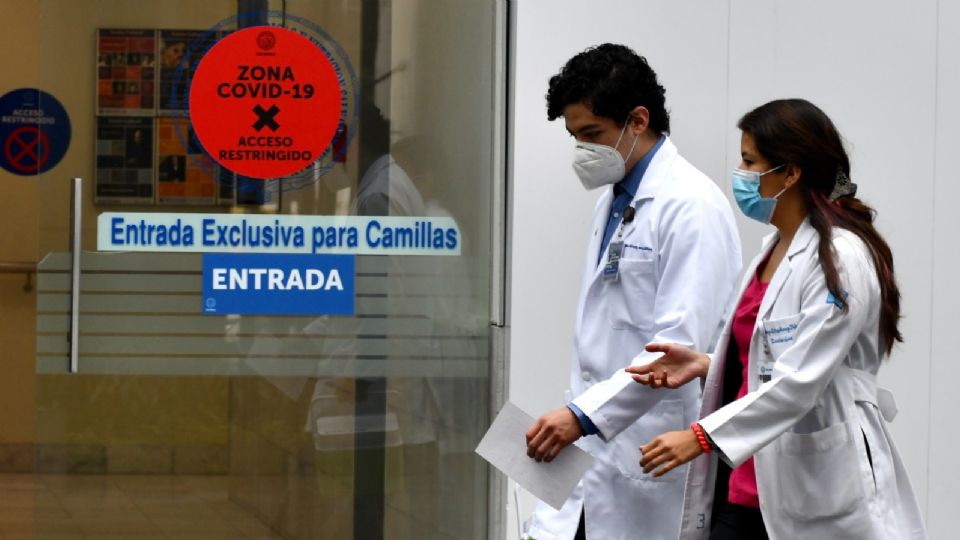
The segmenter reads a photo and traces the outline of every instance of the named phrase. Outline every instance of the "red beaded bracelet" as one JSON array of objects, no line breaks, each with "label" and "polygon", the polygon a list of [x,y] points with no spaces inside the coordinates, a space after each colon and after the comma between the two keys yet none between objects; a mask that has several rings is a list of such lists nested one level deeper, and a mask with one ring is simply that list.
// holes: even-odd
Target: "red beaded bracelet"
[{"label": "red beaded bracelet", "polygon": [[697,422],[693,422],[690,427],[693,430],[704,453],[707,454],[711,453],[712,448],[707,439],[702,427]]}]

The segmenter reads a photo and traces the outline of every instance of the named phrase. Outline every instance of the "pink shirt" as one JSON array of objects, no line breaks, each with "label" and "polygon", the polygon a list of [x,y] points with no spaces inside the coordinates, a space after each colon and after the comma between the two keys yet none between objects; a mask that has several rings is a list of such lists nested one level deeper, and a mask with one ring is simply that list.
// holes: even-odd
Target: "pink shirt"
[{"label": "pink shirt", "polygon": [[[744,397],[748,391],[748,368],[750,344],[754,330],[760,305],[769,283],[762,283],[759,278],[760,268],[766,265],[760,265],[747,287],[736,310],[732,326],[732,333],[737,345],[739,354],[737,359],[742,367],[742,383],[737,395],[737,399]],[[755,470],[753,456],[739,466],[734,468],[729,479],[728,501],[731,503],[755,508],[759,508]],[[733,360],[728,357],[727,361]]]}]

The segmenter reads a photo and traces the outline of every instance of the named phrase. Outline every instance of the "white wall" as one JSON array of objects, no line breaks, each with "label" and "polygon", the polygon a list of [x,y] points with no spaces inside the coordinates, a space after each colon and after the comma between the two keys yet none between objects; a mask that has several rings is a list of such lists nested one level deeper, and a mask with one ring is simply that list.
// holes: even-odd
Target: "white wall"
[{"label": "white wall", "polygon": [[[958,258],[956,234],[960,229],[960,215],[953,207],[960,198],[960,185],[957,181],[957,150],[960,145],[960,68],[960,35],[956,31],[956,21],[960,20],[960,4],[944,0],[938,5],[936,93],[934,126],[934,183],[922,182],[917,186],[923,195],[932,201],[931,214],[927,217],[911,213],[920,222],[932,222],[933,250],[929,272],[930,290],[929,317],[917,316],[919,324],[928,323],[925,336],[922,328],[916,335],[917,340],[928,339],[931,344],[929,386],[918,384],[915,392],[922,397],[925,391],[929,393],[927,424],[930,430],[927,450],[927,491],[928,525],[935,539],[956,536],[954,514],[960,505],[956,488],[960,483],[960,469],[953,460],[960,445],[960,437],[951,426],[960,407],[960,392],[951,387],[960,377],[960,364],[955,358],[954,340],[958,318],[956,310],[960,296],[960,282],[957,278]],[[900,266],[916,266],[919,272],[926,268],[926,261],[921,259],[913,263],[901,259]],[[911,361],[912,355],[906,353],[899,356],[905,365]],[[905,219],[898,222],[906,228],[910,223]],[[901,182],[906,188],[911,183]]]},{"label": "white wall", "polygon": [[[949,462],[960,442],[951,415],[960,408],[960,394],[949,387],[960,374],[960,363],[951,359],[949,337],[958,316],[952,311],[960,299],[960,287],[952,271],[960,262],[950,234],[960,229],[960,217],[949,205],[960,198],[953,158],[960,141],[960,37],[953,33],[960,6],[947,0],[838,2],[826,0],[798,2],[760,0],[665,2],[628,0],[593,2],[569,0],[517,0],[513,64],[512,223],[510,398],[533,414],[562,405],[567,381],[575,304],[590,217],[597,194],[584,192],[569,166],[573,146],[560,121],[546,121],[544,97],[548,80],[568,58],[587,47],[607,41],[624,43],[648,58],[666,88],[672,123],[672,137],[683,155],[729,191],[728,173],[739,161],[738,117],[756,105],[781,97],[805,97],[827,111],[848,141],[859,196],[879,210],[878,226],[893,248],[903,297],[901,327],[906,341],[881,372],[881,382],[895,391],[901,414],[891,426],[928,519],[931,538],[952,538],[951,515],[960,504],[960,471]],[[746,260],[752,257],[768,228],[739,219]],[[516,538],[516,518],[508,517],[506,538]],[[528,497],[520,503],[525,518],[534,503]]]}]

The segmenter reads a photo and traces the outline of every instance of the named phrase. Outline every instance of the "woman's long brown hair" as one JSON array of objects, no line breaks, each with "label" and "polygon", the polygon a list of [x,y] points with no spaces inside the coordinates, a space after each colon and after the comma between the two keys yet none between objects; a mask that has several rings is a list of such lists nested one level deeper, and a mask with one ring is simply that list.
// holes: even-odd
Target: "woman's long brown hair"
[{"label": "woman's long brown hair", "polygon": [[772,165],[793,164],[801,170],[801,176],[797,186],[801,189],[808,208],[810,222],[820,235],[818,250],[819,259],[829,290],[845,310],[848,306],[840,283],[832,246],[831,227],[840,227],[851,231],[864,241],[872,257],[880,286],[882,304],[881,308],[880,331],[885,352],[889,355],[894,343],[904,341],[898,327],[900,316],[900,294],[894,275],[892,253],[889,246],[874,226],[875,211],[856,197],[849,195],[830,200],[839,173],[850,176],[850,164],[840,136],[833,123],[822,110],[806,100],[798,99],[770,101],[744,115],[737,124],[741,130],[753,136],[757,149]]}]

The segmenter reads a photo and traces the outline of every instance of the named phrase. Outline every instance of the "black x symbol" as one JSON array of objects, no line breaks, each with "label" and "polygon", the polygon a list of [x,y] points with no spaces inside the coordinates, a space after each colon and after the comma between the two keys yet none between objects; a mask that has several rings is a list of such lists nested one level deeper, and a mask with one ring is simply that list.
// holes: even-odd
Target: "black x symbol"
[{"label": "black x symbol", "polygon": [[258,120],[253,124],[253,128],[257,131],[259,131],[265,126],[275,131],[280,127],[278,122],[273,118],[279,113],[279,109],[274,103],[269,110],[265,110],[258,104],[253,108],[253,112],[258,116]]}]

